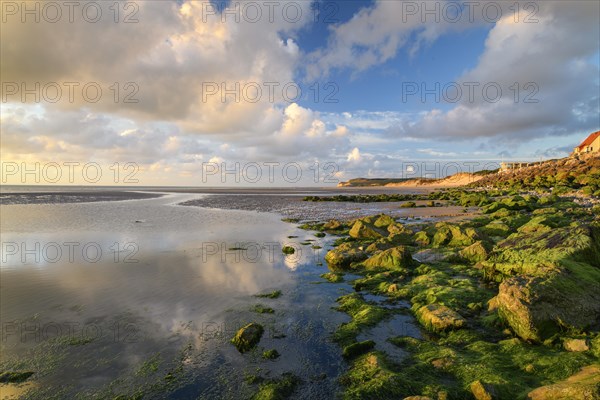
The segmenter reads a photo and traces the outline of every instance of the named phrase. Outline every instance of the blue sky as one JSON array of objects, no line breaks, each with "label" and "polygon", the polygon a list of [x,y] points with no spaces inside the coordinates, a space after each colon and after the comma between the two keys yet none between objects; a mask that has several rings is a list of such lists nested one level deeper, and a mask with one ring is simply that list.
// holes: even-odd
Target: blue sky
[{"label": "blue sky", "polygon": [[[223,167],[269,162],[299,164],[309,175],[310,165],[335,163],[337,180],[361,176],[398,176],[410,162],[446,163],[467,161],[532,160],[567,156],[571,148],[600,126],[600,56],[600,4],[587,1],[513,2],[480,1],[468,16],[464,1],[429,1],[428,7],[463,11],[459,16],[425,14],[422,2],[392,1],[275,1],[273,19],[268,18],[270,7],[264,2],[251,2],[262,15],[254,20],[247,2],[211,2],[181,0],[174,2],[133,2],[135,23],[126,22],[126,3],[118,16],[104,3],[103,18],[91,23],[76,12],[74,21],[47,22],[22,19],[18,9],[4,15],[1,70],[3,78],[2,117],[2,159],[13,163],[89,161],[105,165],[135,163],[144,177],[140,184],[213,185],[200,178],[208,163]],[[48,101],[48,93],[21,96],[21,84],[31,89],[37,82],[64,89],[57,101]],[[92,84],[103,89],[99,101],[89,101],[79,88]],[[301,87],[303,96],[290,99],[280,89],[289,85]],[[283,8],[303,14],[298,20],[283,16]],[[247,98],[256,85],[263,91],[258,98]],[[70,100],[66,83],[79,85]],[[227,88],[236,90],[241,99],[222,93]],[[278,84],[270,99],[267,84]],[[500,11],[501,17],[490,18],[490,11]],[[421,94],[423,87],[430,91],[423,101]],[[323,184],[307,180],[296,184]],[[456,100],[445,102],[444,95]]]}]

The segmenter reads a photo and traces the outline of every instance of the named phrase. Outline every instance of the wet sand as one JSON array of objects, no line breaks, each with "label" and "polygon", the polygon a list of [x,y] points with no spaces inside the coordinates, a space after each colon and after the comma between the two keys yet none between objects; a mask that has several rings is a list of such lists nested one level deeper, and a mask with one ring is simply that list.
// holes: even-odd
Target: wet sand
[{"label": "wet sand", "polygon": [[161,193],[136,192],[112,190],[110,191],[88,191],[66,192],[37,192],[15,193],[4,193],[0,194],[0,204],[4,205],[21,204],[46,204],[77,203],[107,201],[137,200],[161,197]]},{"label": "wet sand", "polygon": [[[181,203],[180,205],[200,207],[277,213],[286,218],[295,218],[301,220],[327,220],[331,219],[346,220],[381,213],[385,213],[395,217],[417,217],[422,219],[433,218],[441,219],[468,216],[473,212],[463,213],[464,207],[458,206],[400,208],[401,202],[379,202],[367,203],[345,202],[311,202],[303,201],[303,195],[224,195],[212,194],[202,198]],[[417,205],[425,203],[425,201],[416,201]]]}]

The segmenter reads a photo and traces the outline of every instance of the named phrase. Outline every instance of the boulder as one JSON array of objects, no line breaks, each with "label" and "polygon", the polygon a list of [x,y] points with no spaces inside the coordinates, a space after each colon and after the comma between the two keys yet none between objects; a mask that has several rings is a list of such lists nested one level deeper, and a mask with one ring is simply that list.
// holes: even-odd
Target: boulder
[{"label": "boulder", "polygon": [[240,353],[243,353],[248,351],[255,347],[260,340],[265,329],[259,324],[251,323],[238,330],[235,336],[231,339],[231,343],[234,344]]},{"label": "boulder", "polygon": [[378,228],[382,228],[387,227],[395,223],[395,221],[392,217],[385,214],[381,214],[374,223],[374,226]]},{"label": "boulder", "polygon": [[410,253],[406,247],[402,246],[398,246],[375,254],[364,262],[363,265],[366,269],[375,269],[398,270],[406,270],[414,263]]},{"label": "boulder", "polygon": [[380,228],[375,227],[374,225],[364,221],[365,220],[357,220],[353,225],[349,233],[351,237],[359,239],[378,239],[387,236],[387,232]]},{"label": "boulder", "polygon": [[414,236],[414,240],[418,245],[422,246],[426,246],[430,244],[430,239],[425,231],[418,231]]},{"label": "boulder", "polygon": [[342,228],[344,228],[343,227],[342,223],[336,220],[330,220],[330,221],[326,223],[323,225],[323,229],[329,231],[338,230]]},{"label": "boulder", "polygon": [[474,228],[468,227],[463,229],[461,226],[441,222],[436,224],[433,230],[434,231],[433,235],[432,244],[435,247],[443,247],[447,246],[451,247],[462,246],[469,246],[479,239],[479,236],[477,232]]},{"label": "boulder", "polygon": [[352,263],[364,261],[369,256],[365,251],[361,250],[354,243],[344,243],[330,251],[326,254],[325,259],[330,269],[335,270],[345,269],[350,268]]},{"label": "boulder", "polygon": [[495,390],[493,386],[489,384],[485,384],[478,380],[476,380],[470,384],[470,388],[471,392],[476,400],[493,400],[498,398]]},{"label": "boulder", "polygon": [[463,258],[473,263],[483,261],[487,259],[489,255],[489,251],[487,246],[482,241],[478,241],[465,248],[458,253]]},{"label": "boulder", "polygon": [[550,385],[540,387],[532,391],[528,395],[528,399],[533,400],[585,400],[600,399],[600,365],[594,364],[583,368],[577,373],[563,381]]},{"label": "boulder", "polygon": [[422,325],[431,331],[438,332],[461,328],[465,325],[466,321],[462,316],[453,310],[445,306],[437,304],[432,304],[421,307],[417,310],[416,315],[417,318]]},{"label": "boulder", "polygon": [[563,341],[563,346],[567,351],[574,352],[579,352],[588,351],[590,348],[588,344],[586,339],[582,339],[568,338]]},{"label": "boulder", "polygon": [[573,328],[578,330],[593,329],[597,328],[600,318],[600,284],[594,284],[565,273],[544,277],[518,276],[507,279],[500,284],[499,292],[495,299],[494,303],[497,307],[499,316],[505,321],[518,336],[525,340],[540,342],[552,336],[565,328]]},{"label": "boulder", "polygon": [[375,347],[375,343],[371,340],[366,340],[368,341],[359,342],[351,344],[347,346],[343,349],[343,358],[350,359],[367,352],[371,350]]}]

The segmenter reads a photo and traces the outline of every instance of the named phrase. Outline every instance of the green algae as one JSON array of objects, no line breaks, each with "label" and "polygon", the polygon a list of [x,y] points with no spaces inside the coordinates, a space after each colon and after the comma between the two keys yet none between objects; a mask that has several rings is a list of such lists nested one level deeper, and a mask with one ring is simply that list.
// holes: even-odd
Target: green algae
[{"label": "green algae", "polygon": [[270,307],[263,306],[262,304],[256,304],[252,309],[252,311],[262,314],[272,314],[274,313],[274,309]]},{"label": "green algae", "polygon": [[282,252],[287,255],[290,255],[295,253],[295,248],[291,246],[285,246],[282,248]]},{"label": "green algae", "polygon": [[257,294],[254,296],[260,298],[265,298],[274,299],[278,298],[282,295],[282,291],[280,290],[275,290],[267,293]]},{"label": "green algae", "polygon": [[237,348],[240,353],[244,353],[252,349],[257,345],[261,338],[264,332],[264,328],[259,324],[254,323],[250,323],[239,330],[231,340],[231,343]]},{"label": "green algae", "polygon": [[375,347],[375,342],[371,340],[366,341],[353,343],[349,345],[344,347],[342,354],[344,358],[349,359],[354,358],[371,350]]},{"label": "green algae", "polygon": [[331,273],[325,273],[320,275],[320,277],[327,280],[328,282],[333,283],[339,283],[344,281],[343,274],[335,273],[329,272]]},{"label": "green algae", "polygon": [[369,304],[357,293],[353,293],[341,297],[337,299],[339,306],[335,309],[346,313],[352,318],[350,322],[340,325],[334,333],[333,339],[341,345],[346,346],[356,341],[356,336],[366,327],[373,326],[390,315],[390,311],[378,306]]},{"label": "green algae", "polygon": [[279,352],[275,349],[271,349],[263,352],[262,357],[265,359],[272,360],[276,359],[280,356]]},{"label": "green algae", "polygon": [[255,400],[283,400],[292,395],[295,389],[300,382],[300,379],[291,373],[283,373],[279,379],[270,379],[265,381],[259,385],[259,391],[251,398]]}]

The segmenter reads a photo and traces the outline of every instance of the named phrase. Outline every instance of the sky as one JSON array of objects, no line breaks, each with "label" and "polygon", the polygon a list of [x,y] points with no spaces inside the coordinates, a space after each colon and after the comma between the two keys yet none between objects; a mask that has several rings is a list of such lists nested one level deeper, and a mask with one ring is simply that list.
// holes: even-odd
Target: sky
[{"label": "sky", "polygon": [[497,167],[500,161],[529,161],[567,156],[578,143],[600,127],[600,3],[595,1],[349,1],[158,1],[2,2],[1,49],[1,144],[2,184],[56,184],[210,186],[328,186],[355,177],[435,177]]}]

